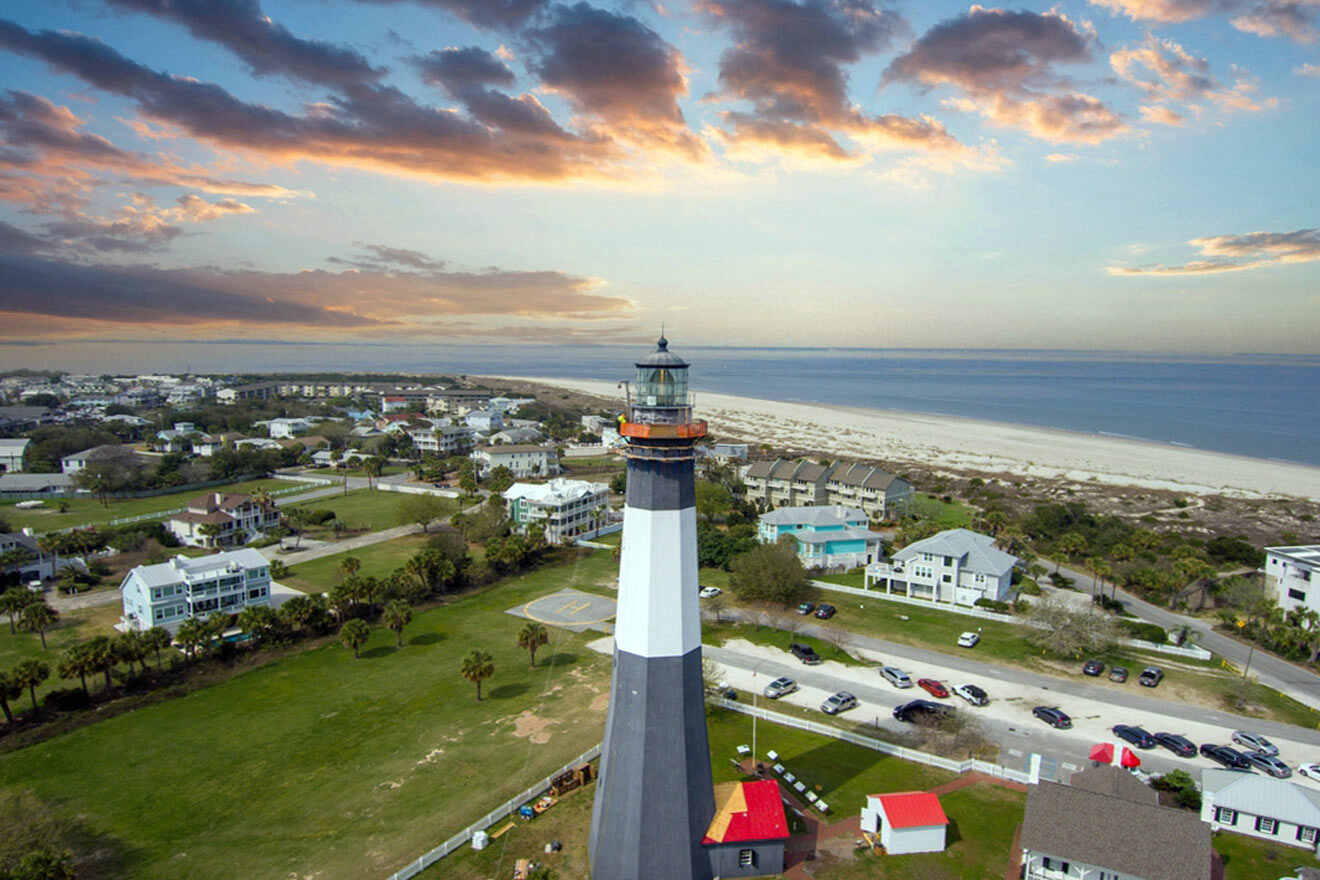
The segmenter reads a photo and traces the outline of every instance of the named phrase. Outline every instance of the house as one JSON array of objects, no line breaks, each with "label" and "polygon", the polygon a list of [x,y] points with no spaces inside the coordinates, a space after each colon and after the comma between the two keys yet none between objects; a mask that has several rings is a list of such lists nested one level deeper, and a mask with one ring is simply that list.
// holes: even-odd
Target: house
[{"label": "house", "polygon": [[268,438],[245,438],[234,441],[234,448],[250,448],[260,450],[267,450],[278,451],[283,448],[279,441]]},{"label": "house", "polygon": [[614,419],[599,415],[593,414],[589,414],[580,416],[580,422],[583,432],[593,434],[599,434],[605,427],[614,425]]},{"label": "house", "polygon": [[469,427],[452,425],[407,429],[407,434],[412,441],[415,449],[420,453],[445,457],[464,454],[470,451],[473,445],[472,431]]},{"label": "house", "polygon": [[503,427],[503,414],[498,411],[487,409],[469,411],[464,417],[465,424],[470,428],[484,434],[499,430]]},{"label": "house", "polygon": [[466,389],[449,389],[430,393],[425,396],[425,409],[429,412],[438,412],[461,416],[473,410],[487,408],[491,397],[489,393]]},{"label": "house", "polygon": [[0,431],[10,432],[15,431],[28,430],[53,421],[49,408],[42,406],[12,405],[10,406],[0,406]]},{"label": "house", "polygon": [[493,447],[482,447],[472,452],[470,456],[477,464],[479,478],[484,479],[494,468],[502,466],[509,468],[515,477],[550,476],[559,473],[560,469],[556,447],[524,444],[512,444]]},{"label": "house", "polygon": [[851,465],[837,464],[831,471],[826,486],[829,504],[854,506],[861,509],[874,519],[890,519],[903,514],[910,505],[913,495],[913,486],[905,480],[874,466],[856,463]]},{"label": "house", "polygon": [[189,500],[186,510],[167,519],[165,527],[187,546],[202,547],[218,547],[244,544],[271,528],[278,527],[280,519],[279,512],[273,503],[257,499],[250,495],[237,493],[232,494],[215,492]]},{"label": "house", "polygon": [[713,444],[710,455],[717,461],[723,463],[731,461],[746,461],[749,453],[748,443],[736,443],[722,442]]},{"label": "house", "polygon": [[277,418],[267,421],[268,435],[273,439],[291,438],[305,434],[312,429],[313,424],[310,420],[303,418]]},{"label": "house", "polygon": [[156,436],[158,441],[156,445],[162,452],[179,452],[186,451],[191,448],[191,438],[198,433],[195,423],[189,422],[178,422],[173,424],[171,429],[158,431]]},{"label": "house", "polygon": [[31,529],[25,529],[20,532],[0,533],[0,555],[14,553],[14,561],[0,569],[5,574],[18,573],[18,581],[22,584],[46,580],[55,576],[58,568],[72,562],[72,558],[59,558],[54,554],[49,555],[42,552],[36,538]]},{"label": "house", "polygon": [[1070,786],[1044,780],[1029,789],[1020,836],[1024,880],[1100,880],[1209,880],[1223,873],[1212,847],[1210,829],[1189,811],[1159,806],[1156,793],[1123,769],[1101,764],[1074,775]]},{"label": "house", "polygon": [[279,385],[273,382],[262,382],[222,388],[216,392],[217,403],[232,405],[243,402],[271,399],[278,395]]},{"label": "house", "polygon": [[184,620],[216,613],[235,614],[249,606],[270,604],[270,578],[269,561],[256,550],[245,548],[197,558],[176,556],[166,563],[138,566],[132,569],[121,584],[122,618],[117,628],[124,630],[144,630],[161,625],[174,634]]},{"label": "house", "polygon": [[538,429],[529,427],[511,427],[492,434],[489,439],[491,445],[514,444],[533,444],[542,438],[542,434]]},{"label": "house", "polygon": [[79,473],[87,467],[89,462],[112,459],[126,459],[132,454],[128,447],[112,444],[94,447],[61,458],[62,473],[71,475]]},{"label": "house", "polygon": [[26,449],[31,442],[29,438],[6,438],[0,440],[0,473],[15,473],[22,472],[24,468],[24,458]]},{"label": "house", "polygon": [[951,529],[913,543],[894,553],[889,561],[876,561],[867,566],[865,577],[866,589],[882,588],[891,594],[897,590],[910,597],[971,607],[981,598],[997,601],[1007,601],[1011,593],[1011,574],[1017,558],[996,548],[992,537],[963,529]]},{"label": "house", "polygon": [[233,432],[226,432],[216,435],[204,435],[193,440],[193,452],[202,457],[212,457],[218,452],[228,447],[234,447],[240,441],[245,439],[241,433]]},{"label": "house", "polygon": [[798,557],[806,568],[851,568],[868,565],[883,555],[882,535],[868,529],[868,517],[861,509],[836,506],[823,507],[785,507],[761,515],[758,522],[758,539],[763,543],[774,543],[787,536],[795,540]]},{"label": "house", "polygon": [[558,478],[543,484],[514,483],[502,495],[515,530],[525,534],[536,528],[542,529],[548,543],[557,544],[569,539],[594,536],[607,523],[609,487],[604,484]]},{"label": "house", "polygon": [[1310,609],[1320,611],[1320,573],[1320,545],[1265,547],[1266,560],[1264,568],[1265,576],[1265,589],[1267,596],[1274,598],[1285,612],[1295,609]]},{"label": "house", "polygon": [[1211,831],[1227,830],[1315,852],[1320,841],[1320,792],[1288,781],[1260,775],[1228,770],[1208,769],[1202,771],[1202,798],[1201,821],[1208,823]]},{"label": "house", "polygon": [[76,489],[73,476],[68,474],[16,473],[0,474],[0,498],[11,499],[28,499],[73,493]]},{"label": "house", "polygon": [[948,820],[935,794],[929,792],[910,791],[887,794],[870,794],[861,812],[861,829],[877,835],[887,854],[894,855],[928,852],[941,852],[945,849]]},{"label": "house", "polygon": [[759,461],[751,463],[743,472],[742,479],[746,486],[748,499],[762,501],[772,507],[825,504],[828,496],[827,484],[831,466],[805,461],[800,462],[781,459],[770,461]]},{"label": "house", "polygon": [[716,812],[702,840],[702,845],[710,860],[711,875],[722,878],[773,875],[783,874],[785,845],[790,835],[778,785],[774,779],[716,784],[714,789]]}]

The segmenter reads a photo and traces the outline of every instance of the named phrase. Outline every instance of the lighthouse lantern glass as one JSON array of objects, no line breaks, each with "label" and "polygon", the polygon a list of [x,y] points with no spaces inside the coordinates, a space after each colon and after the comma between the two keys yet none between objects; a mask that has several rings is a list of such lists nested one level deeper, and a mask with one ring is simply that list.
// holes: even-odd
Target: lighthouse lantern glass
[{"label": "lighthouse lantern glass", "polygon": [[686,367],[664,367],[642,366],[637,369],[635,387],[636,400],[642,405],[650,407],[684,407],[688,405],[688,376]]}]

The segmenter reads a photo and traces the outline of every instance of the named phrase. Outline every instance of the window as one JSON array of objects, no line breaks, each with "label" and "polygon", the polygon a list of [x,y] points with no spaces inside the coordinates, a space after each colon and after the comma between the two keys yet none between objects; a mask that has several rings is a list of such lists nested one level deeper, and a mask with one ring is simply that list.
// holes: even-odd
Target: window
[{"label": "window", "polygon": [[1265,817],[1257,817],[1255,825],[1255,829],[1261,833],[1273,835],[1277,832],[1277,820]]},{"label": "window", "polygon": [[1320,837],[1320,832],[1317,828],[1304,826],[1299,826],[1297,833],[1297,840],[1304,843],[1314,845]]},{"label": "window", "polygon": [[1215,814],[1215,821],[1221,824],[1232,825],[1236,824],[1237,815],[1236,811],[1228,808],[1218,807]]},{"label": "window", "polygon": [[1289,598],[1299,601],[1305,601],[1307,595],[1303,592],[1295,589],[1289,589],[1288,594]]},{"label": "window", "polygon": [[739,867],[752,867],[756,866],[756,855],[754,849],[741,849],[739,852]]}]

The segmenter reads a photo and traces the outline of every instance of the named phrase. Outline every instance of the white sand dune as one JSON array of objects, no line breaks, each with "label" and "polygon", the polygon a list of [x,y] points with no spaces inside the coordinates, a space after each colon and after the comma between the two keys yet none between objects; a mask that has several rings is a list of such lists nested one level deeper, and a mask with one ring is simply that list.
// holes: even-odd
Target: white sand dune
[{"label": "white sand dune", "polygon": [[[881,459],[898,463],[919,463],[929,467],[1007,473],[1163,489],[1192,494],[1220,494],[1242,497],[1285,496],[1320,499],[1320,468],[1303,465],[1113,437],[955,417],[835,406],[789,403],[701,392],[695,394],[698,415],[709,422],[712,434],[783,447],[812,450],[843,457]],[[612,382],[504,376],[609,398],[621,399],[621,393]]]}]

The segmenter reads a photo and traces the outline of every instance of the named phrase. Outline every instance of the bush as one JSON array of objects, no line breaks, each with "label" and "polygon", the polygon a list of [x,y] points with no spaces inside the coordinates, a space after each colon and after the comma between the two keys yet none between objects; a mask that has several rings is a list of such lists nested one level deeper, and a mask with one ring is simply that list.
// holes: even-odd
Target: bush
[{"label": "bush", "polygon": [[975,601],[975,606],[1001,613],[1012,613],[1012,605],[1008,602],[1001,601],[985,598],[981,598]]},{"label": "bush", "polygon": [[1167,642],[1167,631],[1158,625],[1140,621],[1125,620],[1120,622],[1122,629],[1134,638],[1161,644]]},{"label": "bush", "polygon": [[72,711],[85,708],[91,704],[89,697],[81,688],[76,688],[59,689],[53,690],[46,694],[42,701],[43,705],[47,708],[62,711]]},{"label": "bush", "polygon": [[1042,590],[1035,580],[1029,577],[1022,577],[1017,586],[1019,594],[1035,596],[1042,594]]}]

